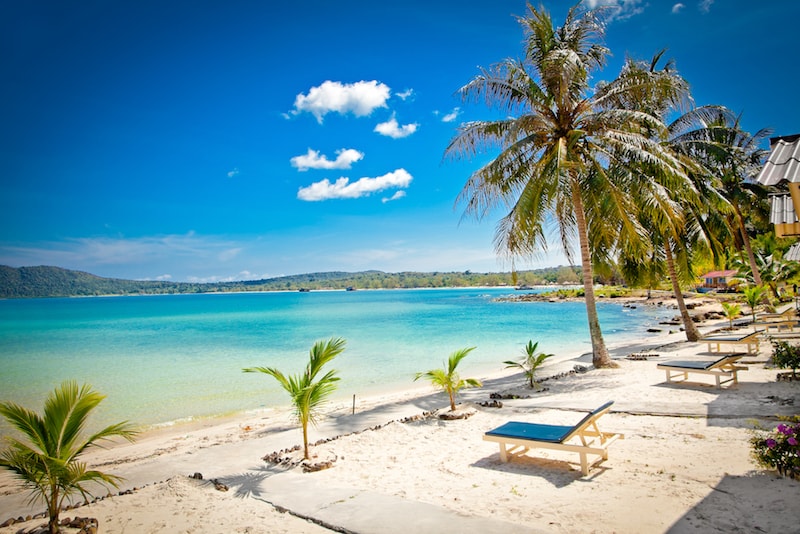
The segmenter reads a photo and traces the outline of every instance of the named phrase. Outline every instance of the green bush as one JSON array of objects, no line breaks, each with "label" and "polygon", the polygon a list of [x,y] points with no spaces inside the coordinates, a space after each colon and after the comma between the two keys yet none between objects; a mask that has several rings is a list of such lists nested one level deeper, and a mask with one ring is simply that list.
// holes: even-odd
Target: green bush
[{"label": "green bush", "polygon": [[789,423],[781,423],[772,431],[767,431],[761,427],[757,427],[755,435],[751,438],[750,442],[753,448],[752,453],[753,458],[759,466],[771,469],[776,469],[780,475],[800,479],[800,416],[795,416],[783,419]]},{"label": "green bush", "polygon": [[773,341],[773,346],[772,361],[774,365],[780,368],[791,368],[793,379],[797,379],[797,369],[800,368],[800,347],[792,345],[785,341]]}]

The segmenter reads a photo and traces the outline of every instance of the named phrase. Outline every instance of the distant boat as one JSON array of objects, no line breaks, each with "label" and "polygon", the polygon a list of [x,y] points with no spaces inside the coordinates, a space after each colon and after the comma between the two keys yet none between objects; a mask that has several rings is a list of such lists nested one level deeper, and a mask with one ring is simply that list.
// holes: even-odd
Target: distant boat
[{"label": "distant boat", "polygon": [[356,288],[352,286],[348,286],[346,289],[346,291],[355,291],[356,289]]},{"label": "distant boat", "polygon": [[521,285],[515,288],[517,290],[530,290],[534,289],[530,286],[528,285]]},{"label": "distant boat", "polygon": [[297,291],[302,292],[310,292],[310,289],[306,288],[301,288]]}]

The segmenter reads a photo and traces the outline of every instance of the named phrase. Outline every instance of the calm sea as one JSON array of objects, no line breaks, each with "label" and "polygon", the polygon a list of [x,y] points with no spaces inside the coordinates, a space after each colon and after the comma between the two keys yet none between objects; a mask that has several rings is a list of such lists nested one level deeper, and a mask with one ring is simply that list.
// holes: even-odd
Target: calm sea
[{"label": "calm sea", "polygon": [[[182,295],[129,297],[11,300],[0,301],[0,400],[10,400],[38,411],[46,394],[66,378],[88,383],[107,396],[97,413],[98,424],[129,420],[144,426],[286,405],[286,395],[268,375],[242,373],[244,366],[272,366],[290,374],[303,370],[312,343],[335,336],[347,339],[346,351],[333,362],[341,378],[337,394],[339,398],[388,392],[411,387],[414,373],[441,366],[451,352],[462,347],[478,347],[461,363],[462,376],[482,377],[502,370],[504,360],[521,358],[523,345],[530,339],[539,341],[541,350],[562,355],[577,355],[591,350],[583,302],[535,303],[498,302],[495,298],[518,293],[509,289],[445,289],[437,290],[395,290]],[[609,344],[632,339],[674,312],[643,307],[633,310],[614,303],[598,305],[604,334]]]}]

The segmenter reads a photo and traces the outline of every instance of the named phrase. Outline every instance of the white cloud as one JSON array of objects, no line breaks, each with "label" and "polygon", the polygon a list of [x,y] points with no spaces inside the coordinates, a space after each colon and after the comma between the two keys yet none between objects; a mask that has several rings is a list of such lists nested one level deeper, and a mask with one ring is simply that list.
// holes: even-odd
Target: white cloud
[{"label": "white cloud", "polygon": [[390,88],[386,85],[375,80],[370,81],[361,81],[351,84],[344,84],[340,82],[326,81],[319,86],[311,88],[307,95],[301,93],[295,97],[294,108],[291,113],[295,115],[304,112],[312,113],[316,117],[318,122],[322,123],[325,115],[330,112],[337,112],[341,114],[352,113],[356,116],[368,116],[375,108],[387,107],[386,102],[390,95]]},{"label": "white cloud", "polygon": [[340,198],[358,198],[391,188],[407,188],[411,182],[413,178],[405,169],[400,168],[394,171],[375,178],[364,177],[352,183],[347,177],[341,177],[332,183],[327,179],[312,184],[298,190],[297,198],[306,201],[317,201]]},{"label": "white cloud", "polygon": [[608,8],[610,13],[609,20],[624,20],[643,13],[644,9],[647,4],[642,5],[644,0],[583,0],[584,4],[591,9],[603,6]]},{"label": "white cloud", "polygon": [[704,13],[708,13],[710,10],[714,2],[714,0],[701,0],[699,3],[699,10]]},{"label": "white cloud", "polygon": [[414,93],[413,89],[408,89],[405,91],[400,93],[396,93],[396,97],[397,95],[401,100],[405,100],[414,95]]},{"label": "white cloud", "polygon": [[341,149],[336,151],[336,159],[332,161],[328,159],[326,155],[320,155],[320,152],[309,148],[307,153],[303,155],[292,157],[290,161],[292,166],[297,168],[300,171],[306,171],[310,169],[350,169],[352,164],[363,159],[364,154],[354,149]]},{"label": "white cloud", "polygon": [[672,13],[675,14],[679,13],[679,12],[685,8],[685,5],[681,3],[676,3],[672,8]]},{"label": "white cloud", "polygon": [[381,199],[382,203],[385,203],[400,199],[400,198],[404,198],[406,196],[406,192],[402,190],[396,192],[390,197],[385,197]]},{"label": "white cloud", "polygon": [[238,168],[234,168],[234,169],[228,172],[227,174],[228,178],[232,178],[239,174],[239,172],[240,172]]},{"label": "white cloud", "polygon": [[460,107],[455,107],[451,112],[443,116],[441,120],[446,123],[455,121],[459,115],[460,115],[461,111]]},{"label": "white cloud", "polygon": [[413,123],[400,126],[394,115],[390,120],[386,122],[380,123],[374,128],[374,131],[382,135],[394,138],[394,139],[403,138],[412,135],[416,130],[419,124]]}]

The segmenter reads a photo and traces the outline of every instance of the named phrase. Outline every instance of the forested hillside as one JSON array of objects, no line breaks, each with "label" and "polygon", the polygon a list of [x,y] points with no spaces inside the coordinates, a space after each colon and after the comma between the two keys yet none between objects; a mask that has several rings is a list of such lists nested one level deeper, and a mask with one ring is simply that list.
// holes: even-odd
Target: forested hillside
[{"label": "forested hillside", "polygon": [[[162,294],[225,292],[297,290],[424,288],[447,287],[498,286],[515,286],[511,273],[435,272],[431,273],[415,272],[389,273],[378,271],[367,271],[355,273],[341,272],[327,272],[296,275],[259,280],[215,283],[184,283],[157,281],[138,281],[99,277],[88,273],[47,266],[13,268],[0,265],[0,298],[28,298],[84,296]],[[553,283],[574,283],[578,281],[579,271],[569,267],[557,267],[517,273],[516,285],[537,285]]]}]

